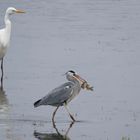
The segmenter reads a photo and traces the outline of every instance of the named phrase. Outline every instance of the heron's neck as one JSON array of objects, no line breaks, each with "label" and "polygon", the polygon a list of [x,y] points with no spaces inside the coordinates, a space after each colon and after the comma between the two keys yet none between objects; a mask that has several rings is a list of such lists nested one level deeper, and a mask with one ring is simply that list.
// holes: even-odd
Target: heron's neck
[{"label": "heron's neck", "polygon": [[70,81],[75,83],[76,84],[80,85],[79,81],[74,79],[71,79]]},{"label": "heron's neck", "polygon": [[76,84],[76,85],[81,87],[80,82],[77,80],[73,78],[68,75],[66,77],[68,81],[70,81]]},{"label": "heron's neck", "polygon": [[71,82],[75,83],[75,88],[74,86],[75,89],[75,91],[78,95],[81,89],[81,86],[79,81],[77,80],[71,80]]},{"label": "heron's neck", "polygon": [[11,31],[11,22],[9,18],[9,14],[5,14],[5,21],[4,19],[5,23],[5,33],[7,37],[7,41],[11,40],[10,39]]}]

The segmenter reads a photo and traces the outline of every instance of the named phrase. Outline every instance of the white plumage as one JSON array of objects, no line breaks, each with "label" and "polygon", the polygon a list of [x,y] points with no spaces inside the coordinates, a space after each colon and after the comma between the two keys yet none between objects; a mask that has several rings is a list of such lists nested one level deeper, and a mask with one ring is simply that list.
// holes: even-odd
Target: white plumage
[{"label": "white plumage", "polygon": [[8,8],[7,8],[4,19],[5,24],[5,28],[1,29],[0,32],[0,53],[1,67],[2,72],[1,83],[2,85],[3,75],[3,59],[7,51],[8,46],[9,47],[11,32],[11,22],[9,18],[10,16],[11,15],[15,13],[25,13],[24,11],[15,9],[14,7],[10,7]]}]

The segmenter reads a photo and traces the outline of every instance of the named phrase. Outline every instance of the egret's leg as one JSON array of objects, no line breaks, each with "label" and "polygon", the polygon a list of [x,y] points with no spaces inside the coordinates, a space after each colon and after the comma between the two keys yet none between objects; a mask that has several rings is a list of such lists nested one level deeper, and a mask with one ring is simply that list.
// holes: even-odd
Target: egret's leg
[{"label": "egret's leg", "polygon": [[57,107],[53,113],[52,120],[53,124],[55,124],[54,118],[57,111],[59,107],[58,105]]},{"label": "egret's leg", "polygon": [[1,73],[2,71],[1,80],[1,87],[3,90],[3,74],[4,76],[3,67],[3,59],[2,57],[1,64]]},{"label": "egret's leg", "polygon": [[73,122],[76,121],[72,115],[69,111],[65,103],[64,106],[68,113],[70,117],[73,121]]}]

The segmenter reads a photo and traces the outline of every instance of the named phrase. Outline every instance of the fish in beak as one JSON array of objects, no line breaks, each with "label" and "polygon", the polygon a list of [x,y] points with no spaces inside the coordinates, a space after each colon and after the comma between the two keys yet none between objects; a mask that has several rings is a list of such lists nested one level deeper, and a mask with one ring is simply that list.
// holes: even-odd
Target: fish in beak
[{"label": "fish in beak", "polygon": [[89,84],[88,83],[85,79],[81,78],[79,75],[75,74],[74,76],[77,78],[81,85],[81,88],[87,90],[93,91],[93,86],[92,86]]}]

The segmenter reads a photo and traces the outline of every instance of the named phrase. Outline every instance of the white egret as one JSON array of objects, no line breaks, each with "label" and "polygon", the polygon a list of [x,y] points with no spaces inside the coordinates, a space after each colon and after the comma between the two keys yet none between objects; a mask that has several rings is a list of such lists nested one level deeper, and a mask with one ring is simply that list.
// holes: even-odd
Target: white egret
[{"label": "white egret", "polygon": [[10,39],[11,33],[11,22],[9,18],[10,16],[11,15],[15,13],[25,13],[24,11],[15,9],[14,7],[11,7],[7,8],[4,19],[5,23],[5,28],[1,29],[0,32],[0,52],[1,68],[2,73],[1,80],[1,86],[3,86],[3,59],[7,51],[7,49],[9,46]]}]

